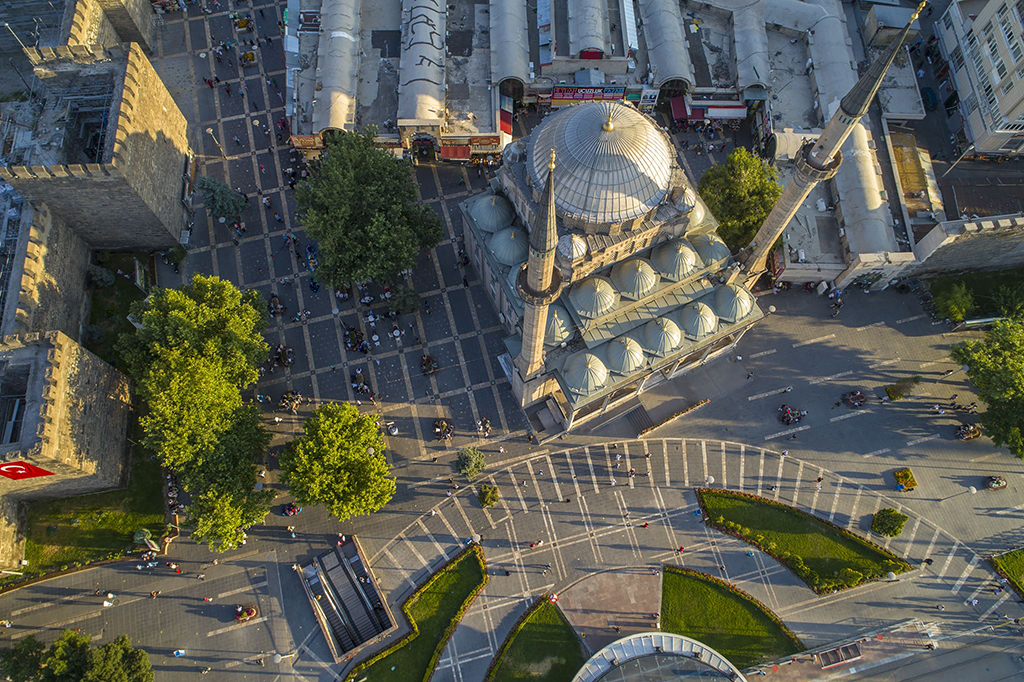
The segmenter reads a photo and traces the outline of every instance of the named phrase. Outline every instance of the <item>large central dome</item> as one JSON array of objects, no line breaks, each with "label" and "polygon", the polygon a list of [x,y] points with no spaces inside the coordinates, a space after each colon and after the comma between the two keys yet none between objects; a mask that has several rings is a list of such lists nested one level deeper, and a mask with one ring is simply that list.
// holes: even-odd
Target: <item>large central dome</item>
[{"label": "large central dome", "polygon": [[629,106],[613,102],[591,102],[567,108],[549,116],[534,132],[527,153],[527,165],[534,187],[543,189],[547,176],[551,148],[556,152],[555,205],[561,215],[590,223],[617,223],[642,217],[662,202],[668,190],[675,156],[667,136],[647,118]]}]

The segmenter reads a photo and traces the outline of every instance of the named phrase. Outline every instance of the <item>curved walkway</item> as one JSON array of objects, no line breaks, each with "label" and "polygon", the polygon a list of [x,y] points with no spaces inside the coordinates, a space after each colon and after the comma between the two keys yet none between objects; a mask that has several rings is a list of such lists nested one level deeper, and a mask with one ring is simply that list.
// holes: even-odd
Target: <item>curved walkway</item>
[{"label": "curved walkway", "polygon": [[[804,461],[762,448],[738,443],[692,439],[632,441],[531,456],[476,480],[500,486],[501,503],[487,511],[476,502],[474,486],[463,487],[408,525],[403,532],[375,550],[370,563],[395,605],[473,535],[479,533],[493,578],[458,627],[439,664],[434,680],[482,681],[488,663],[519,615],[534,598],[547,591],[558,591],[589,574],[615,566],[651,566],[672,562],[715,575],[740,587],[773,609],[810,648],[913,617],[925,622],[940,621],[938,635],[969,631],[985,623],[1023,615],[1019,604],[1005,590],[996,593],[993,575],[980,555],[932,521],[918,516],[895,499]],[[788,503],[867,536],[872,513],[884,506],[892,506],[911,516],[902,535],[881,544],[915,564],[916,569],[893,582],[879,582],[821,598],[770,557],[733,538],[710,530],[701,523],[692,487],[705,484],[711,476],[715,486],[750,492]],[[607,596],[610,608],[628,608],[630,590]]]}]

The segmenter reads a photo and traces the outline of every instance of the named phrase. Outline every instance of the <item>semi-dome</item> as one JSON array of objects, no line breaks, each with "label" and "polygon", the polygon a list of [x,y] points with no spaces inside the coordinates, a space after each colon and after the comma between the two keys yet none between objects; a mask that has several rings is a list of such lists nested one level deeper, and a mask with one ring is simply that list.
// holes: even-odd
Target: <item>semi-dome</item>
[{"label": "semi-dome", "polygon": [[643,328],[643,336],[647,351],[660,355],[666,355],[679,346],[682,335],[679,328],[672,320],[665,318],[657,318],[646,323]]},{"label": "semi-dome", "polygon": [[717,234],[711,232],[693,236],[690,240],[700,257],[707,265],[728,258],[731,254],[729,247],[719,238]]},{"label": "semi-dome", "polygon": [[619,295],[608,278],[600,276],[592,276],[580,282],[573,287],[569,296],[571,302],[579,315],[589,318],[597,318],[613,309],[619,301]]},{"label": "semi-dome", "polygon": [[547,313],[547,320],[545,328],[544,344],[551,347],[556,346],[570,338],[573,332],[573,324],[567,310],[561,305],[556,303],[549,306]]},{"label": "semi-dome", "polygon": [[609,369],[620,374],[631,374],[645,365],[645,357],[642,346],[635,340],[627,335],[612,340],[607,346],[606,354]]},{"label": "semi-dome", "polygon": [[563,109],[548,116],[533,133],[527,152],[526,164],[533,186],[539,191],[544,187],[549,169],[550,150],[554,149],[557,161],[554,192],[556,209],[560,215],[595,224],[618,223],[642,217],[661,203],[668,191],[675,155],[666,134],[645,116],[629,106],[614,102],[590,102]]},{"label": "semi-dome", "polygon": [[602,361],[596,356],[588,352],[582,352],[574,355],[567,361],[563,370],[563,377],[571,391],[585,395],[601,388],[608,379],[608,370]]},{"label": "semi-dome", "polygon": [[617,263],[611,270],[611,278],[620,294],[636,300],[642,299],[657,285],[659,278],[650,263],[643,259],[636,258]]},{"label": "semi-dome", "polygon": [[704,266],[691,243],[682,238],[677,238],[657,247],[654,251],[652,260],[660,273],[664,276],[677,281],[682,279]]},{"label": "semi-dome", "polygon": [[684,308],[680,316],[683,331],[692,339],[700,339],[714,332],[717,326],[718,317],[711,307],[703,303],[692,303]]},{"label": "semi-dome", "polygon": [[508,266],[520,263],[526,259],[528,254],[528,236],[524,230],[513,227],[506,227],[493,234],[488,240],[487,244],[497,260],[502,264]]},{"label": "semi-dome", "polygon": [[517,285],[518,275],[523,266],[526,265],[526,261],[513,265],[510,269],[507,275],[507,282],[518,299],[519,296]]},{"label": "semi-dome", "polygon": [[588,251],[587,242],[583,237],[577,234],[567,234],[559,238],[557,246],[557,251],[562,257],[572,261],[585,257]]},{"label": "semi-dome", "polygon": [[495,232],[511,225],[514,219],[514,212],[508,201],[503,197],[496,195],[486,195],[479,198],[470,206],[469,211],[476,224],[481,230],[491,233]]},{"label": "semi-dome", "polygon": [[675,202],[675,207],[680,211],[689,217],[689,225],[693,227],[703,222],[705,215],[705,210],[703,204],[699,202],[696,193],[691,187],[687,186],[683,191]]},{"label": "semi-dome", "polygon": [[718,316],[730,323],[735,322],[747,316],[753,308],[754,302],[752,295],[745,289],[734,284],[728,284],[718,288],[714,295],[714,306]]}]

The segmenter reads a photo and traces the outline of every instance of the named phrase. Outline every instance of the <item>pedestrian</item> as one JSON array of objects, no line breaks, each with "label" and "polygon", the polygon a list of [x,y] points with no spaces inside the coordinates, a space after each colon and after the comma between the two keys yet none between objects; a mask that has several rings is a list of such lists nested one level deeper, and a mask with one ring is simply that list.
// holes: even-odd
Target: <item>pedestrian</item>
[{"label": "pedestrian", "polygon": [[789,450],[785,449],[781,451],[781,456],[784,457],[789,455]]},{"label": "pedestrian", "polygon": [[284,222],[279,212],[275,211],[273,214],[274,219],[279,223],[280,223]]},{"label": "pedestrian", "polygon": [[210,597],[204,597],[203,600],[205,602],[212,602],[214,598]]},{"label": "pedestrian", "polygon": [[261,174],[265,174],[266,170],[264,164],[260,163],[258,167]]},{"label": "pedestrian", "polygon": [[201,581],[205,581],[206,577],[205,573],[200,573],[196,575],[197,579]]},{"label": "pedestrian", "polygon": [[943,611],[945,610],[945,606],[943,604],[939,604],[938,603],[937,608],[939,611]]},{"label": "pedestrian", "polygon": [[159,592],[157,591],[152,591],[151,590],[150,595],[152,599],[156,599],[159,594]]},{"label": "pedestrian", "polygon": [[971,601],[971,605],[974,606],[976,606],[979,602],[980,601],[976,598],[973,598]]},{"label": "pedestrian", "polygon": [[231,95],[231,91],[230,84],[225,84],[225,90],[226,94],[230,96]]},{"label": "pedestrian", "polygon": [[822,487],[822,486],[820,483],[816,485],[816,489],[819,493],[821,491]]},{"label": "pedestrian", "polygon": [[748,371],[746,379],[747,378],[748,380],[753,377],[754,373],[752,371]]},{"label": "pedestrian", "polygon": [[645,529],[649,528],[649,523],[647,522],[645,522],[642,527]]},{"label": "pedestrian", "polygon": [[817,483],[821,483],[823,481],[823,477],[819,476],[817,479]]},{"label": "pedestrian", "polygon": [[265,18],[263,9],[262,8],[258,10],[258,11],[261,18]]},{"label": "pedestrian", "polygon": [[499,452],[500,454],[504,454],[505,452],[505,450],[503,446],[499,446]]}]

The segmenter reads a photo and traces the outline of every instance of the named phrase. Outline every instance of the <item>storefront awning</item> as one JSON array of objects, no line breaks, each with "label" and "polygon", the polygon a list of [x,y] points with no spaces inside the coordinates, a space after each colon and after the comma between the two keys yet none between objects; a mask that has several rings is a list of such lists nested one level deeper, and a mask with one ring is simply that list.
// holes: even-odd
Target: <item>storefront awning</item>
[{"label": "storefront awning", "polygon": [[670,99],[671,108],[671,112],[674,119],[685,119],[687,114],[685,101],[682,96],[675,96]]},{"label": "storefront awning", "polygon": [[744,119],[747,115],[747,110],[745,106],[736,106],[734,107],[708,107],[707,112],[707,117],[713,119]]},{"label": "storefront awning", "polygon": [[462,146],[441,146],[441,159],[458,160],[469,160],[471,157],[471,147],[468,145]]}]

